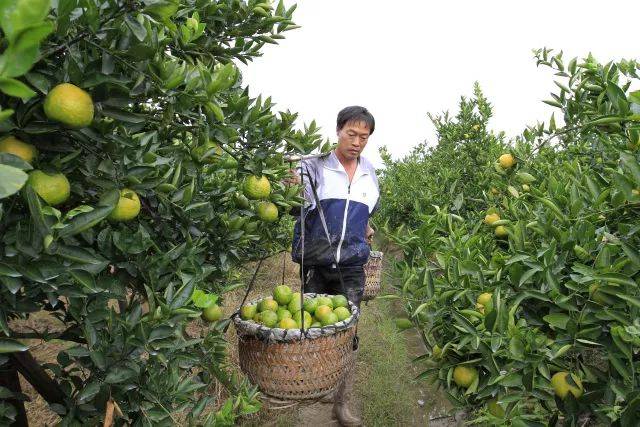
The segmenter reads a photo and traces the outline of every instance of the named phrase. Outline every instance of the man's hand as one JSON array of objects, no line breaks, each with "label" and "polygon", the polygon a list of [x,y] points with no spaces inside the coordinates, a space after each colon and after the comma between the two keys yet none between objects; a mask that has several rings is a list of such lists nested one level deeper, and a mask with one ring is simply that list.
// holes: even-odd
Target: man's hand
[{"label": "man's hand", "polygon": [[366,235],[365,234],[367,242],[371,245],[372,243],[373,237],[375,233],[374,229],[369,226],[371,225],[367,224]]},{"label": "man's hand", "polygon": [[290,176],[287,177],[282,180],[283,184],[287,186],[295,185],[299,185],[301,184],[301,180],[297,170],[296,169],[292,169],[288,172],[290,172]]}]

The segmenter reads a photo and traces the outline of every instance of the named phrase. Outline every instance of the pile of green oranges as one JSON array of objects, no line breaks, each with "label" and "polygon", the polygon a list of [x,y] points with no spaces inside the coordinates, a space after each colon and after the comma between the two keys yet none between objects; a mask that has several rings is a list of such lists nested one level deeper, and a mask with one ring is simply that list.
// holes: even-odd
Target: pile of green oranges
[{"label": "pile of green oranges", "polygon": [[272,296],[265,297],[256,303],[242,306],[239,314],[243,320],[256,322],[269,328],[292,329],[300,329],[304,324],[304,329],[317,328],[331,325],[350,318],[352,314],[346,297],[342,295],[327,296],[305,297],[303,302],[299,292],[293,292],[289,286],[279,285],[274,290]]}]

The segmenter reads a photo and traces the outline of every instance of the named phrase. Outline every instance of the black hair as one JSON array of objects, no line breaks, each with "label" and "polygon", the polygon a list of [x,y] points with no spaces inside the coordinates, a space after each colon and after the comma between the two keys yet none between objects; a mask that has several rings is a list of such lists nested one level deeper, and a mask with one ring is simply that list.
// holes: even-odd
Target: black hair
[{"label": "black hair", "polygon": [[375,127],[375,120],[373,116],[366,108],[359,106],[350,106],[343,109],[338,113],[337,120],[337,130],[341,130],[347,123],[356,122],[362,122],[366,124],[370,130],[370,134],[373,134]]}]

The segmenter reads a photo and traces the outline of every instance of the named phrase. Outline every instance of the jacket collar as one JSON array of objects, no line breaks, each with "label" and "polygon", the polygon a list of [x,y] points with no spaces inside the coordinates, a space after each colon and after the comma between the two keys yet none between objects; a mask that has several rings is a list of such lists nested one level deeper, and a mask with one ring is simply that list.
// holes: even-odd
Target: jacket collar
[{"label": "jacket collar", "polygon": [[[328,156],[324,158],[324,167],[328,168],[328,169],[346,174],[346,172],[344,168],[340,162],[334,150],[332,150]],[[358,159],[358,163],[352,182],[361,177],[369,174],[367,170],[362,167],[362,159],[360,156]]]}]

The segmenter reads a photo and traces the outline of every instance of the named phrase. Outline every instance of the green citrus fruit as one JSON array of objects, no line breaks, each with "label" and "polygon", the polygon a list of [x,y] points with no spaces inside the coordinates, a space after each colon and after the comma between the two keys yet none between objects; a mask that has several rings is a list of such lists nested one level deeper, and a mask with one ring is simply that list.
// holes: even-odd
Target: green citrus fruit
[{"label": "green citrus fruit", "polygon": [[478,372],[476,368],[466,365],[459,365],[454,368],[453,377],[455,383],[460,387],[468,388],[475,380],[478,376]]},{"label": "green citrus fruit", "polygon": [[70,127],[75,128],[85,127],[91,124],[94,114],[94,106],[90,95],[86,92],[73,84],[67,83],[56,85],[47,95],[44,104],[44,112],[49,119],[60,122]]},{"label": "green citrus fruit", "polygon": [[318,296],[320,297],[317,297],[318,302],[318,306],[324,305],[329,306],[332,310],[334,307],[332,298],[323,296]]},{"label": "green citrus fruit", "polygon": [[339,321],[342,321],[348,319],[351,315],[350,311],[345,307],[343,306],[339,306],[341,307],[337,307],[333,312],[337,315]]},{"label": "green citrus fruit", "polygon": [[437,345],[437,344],[433,347],[432,352],[432,357],[436,359],[439,359],[442,355],[442,348]]},{"label": "green citrus fruit", "polygon": [[413,322],[409,319],[405,318],[396,318],[395,323],[397,328],[402,331],[413,327],[414,326]]},{"label": "green citrus fruit", "polygon": [[0,153],[9,153],[21,158],[23,160],[28,163],[31,163],[37,155],[37,151],[35,146],[24,142],[18,139],[13,136],[8,136],[0,141]]},{"label": "green citrus fruit", "polygon": [[262,324],[267,327],[269,328],[273,328],[277,325],[278,321],[278,317],[274,310],[273,311],[267,310],[260,313],[262,317]]},{"label": "green citrus fruit", "polygon": [[126,188],[121,190],[120,191],[120,196],[117,204],[113,211],[109,214],[108,218],[113,221],[122,222],[131,220],[137,217],[140,211],[141,205],[138,195],[135,191]]},{"label": "green citrus fruit", "polygon": [[253,320],[257,323],[262,323],[262,313],[259,313],[259,312],[254,315]]},{"label": "green citrus fruit", "polygon": [[343,295],[336,295],[332,297],[332,303],[334,308],[343,307],[348,308],[348,302],[347,298]]},{"label": "green citrus fruit", "polygon": [[222,312],[221,307],[216,304],[214,304],[204,309],[202,313],[202,318],[207,321],[210,322],[214,322],[219,320],[222,316]]},{"label": "green citrus fruit", "polygon": [[512,167],[513,167],[516,162],[516,159],[511,154],[507,153],[501,155],[498,160],[500,165],[503,169],[508,169]]},{"label": "green citrus fruit", "polygon": [[195,148],[193,151],[193,156],[195,160],[203,163],[212,164],[216,162],[220,157],[223,153],[222,148],[216,144],[210,143],[206,143],[208,144]]},{"label": "green citrus fruit", "polygon": [[321,322],[323,326],[326,326],[334,324],[338,322],[339,321],[338,317],[334,312],[330,312]]},{"label": "green citrus fruit", "polygon": [[292,296],[291,300],[288,305],[288,309],[291,313],[295,313],[301,310],[302,308],[302,304],[300,300],[302,295],[298,292],[294,292]]},{"label": "green citrus fruit", "polygon": [[496,213],[491,213],[493,214],[487,214],[484,219],[484,223],[488,225],[492,225],[495,222],[499,220],[500,220],[500,216]]},{"label": "green citrus fruit", "polygon": [[297,329],[298,327],[296,321],[291,318],[284,318],[279,321],[278,326],[279,328],[284,329]]},{"label": "green citrus fruit", "polygon": [[315,316],[318,320],[324,324],[325,319],[329,316],[329,314],[333,312],[331,307],[326,305],[318,305],[315,311]]},{"label": "green citrus fruit", "polygon": [[285,308],[283,307],[281,307],[277,309],[276,313],[278,317],[278,320],[281,320],[285,318],[291,318],[292,316],[291,312]]},{"label": "green citrus fruit", "polygon": [[309,312],[303,311],[299,311],[295,313],[294,313],[292,318],[296,321],[297,327],[300,328],[301,326],[301,319],[303,315],[304,317],[304,329],[309,329],[312,323],[312,317]]},{"label": "green citrus fruit", "polygon": [[556,395],[563,399],[567,396],[569,392],[576,398],[579,398],[583,393],[583,387],[580,379],[576,375],[563,371],[554,374],[551,379],[551,384]]},{"label": "green citrus fruit", "polygon": [[495,228],[494,233],[498,238],[503,238],[509,235],[505,226],[500,225]]},{"label": "green citrus fruit", "polygon": [[236,169],[238,166],[238,162],[234,157],[230,156],[225,156],[221,162],[221,166],[225,169]]},{"label": "green citrus fruit", "polygon": [[286,285],[279,285],[274,289],[273,294],[273,298],[277,301],[279,305],[287,305],[291,300],[293,295],[292,291],[290,287]]},{"label": "green citrus fruit", "polygon": [[311,324],[310,328],[320,328],[322,327],[322,323],[316,320],[317,321],[315,321]]},{"label": "green citrus fruit", "polygon": [[271,311],[276,312],[278,308],[278,305],[276,301],[271,297],[266,297],[259,302],[257,308],[258,312],[262,313],[266,311]]},{"label": "green citrus fruit", "polygon": [[240,315],[243,320],[247,320],[251,319],[256,315],[257,311],[257,306],[254,304],[249,304],[251,305],[246,305],[242,306],[240,311]]},{"label": "green citrus fruit", "polygon": [[29,173],[28,183],[41,198],[46,201],[49,205],[54,206],[58,205],[66,201],[70,195],[70,183],[64,174],[59,173],[50,175],[40,170],[35,170]]},{"label": "green citrus fruit", "polygon": [[316,298],[306,298],[304,302],[304,307],[303,305],[304,310],[312,314],[314,314],[316,309],[318,306],[318,302]]},{"label": "green citrus fruit", "polygon": [[244,195],[248,198],[253,200],[266,199],[269,195],[271,191],[271,185],[269,181],[266,176],[248,176],[244,183]]},{"label": "green citrus fruit", "polygon": [[258,204],[256,208],[257,214],[260,219],[265,222],[275,222],[278,218],[278,208],[274,203],[265,201]]}]

